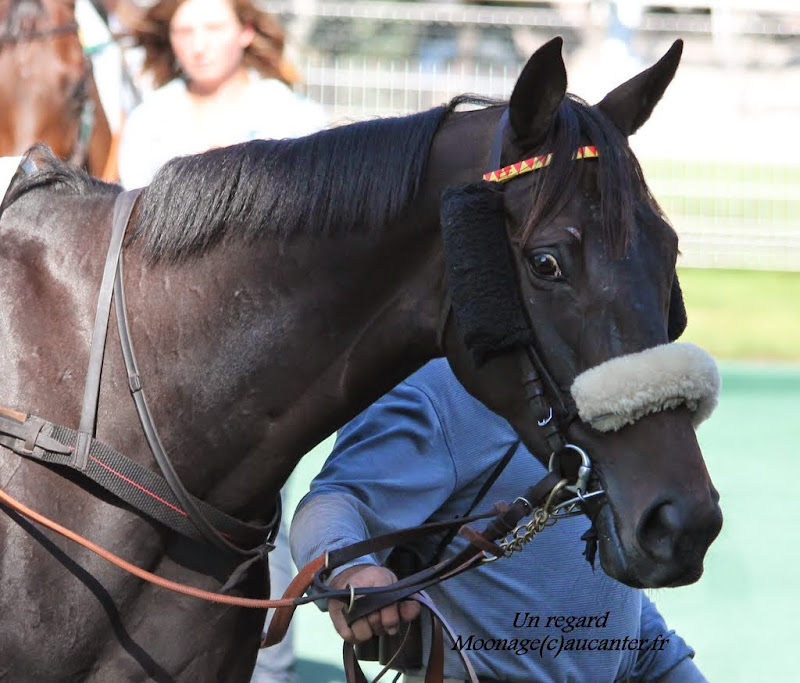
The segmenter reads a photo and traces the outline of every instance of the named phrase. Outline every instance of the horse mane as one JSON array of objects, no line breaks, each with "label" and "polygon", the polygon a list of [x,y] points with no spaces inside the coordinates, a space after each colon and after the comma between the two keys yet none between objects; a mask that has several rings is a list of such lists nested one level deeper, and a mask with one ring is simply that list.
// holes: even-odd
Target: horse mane
[{"label": "horse mane", "polygon": [[121,189],[119,185],[108,183],[94,177],[84,170],[71,165],[55,156],[45,143],[37,143],[27,150],[25,156],[34,162],[36,170],[29,173],[18,171],[13,178],[0,207],[0,216],[4,209],[30,190],[42,187],[46,187],[60,194],[88,196],[92,195],[118,193]]},{"label": "horse mane", "polygon": [[139,214],[129,241],[143,240],[145,255],[152,260],[178,261],[202,254],[229,234],[248,241],[267,234],[283,239],[302,230],[325,234],[379,229],[397,218],[419,190],[432,141],[444,118],[460,103],[476,100],[462,95],[448,104],[410,116],[369,120],[327,130],[299,139],[258,140],[173,159],[163,166],[144,193]]},{"label": "horse mane", "polygon": [[537,149],[547,153],[553,152],[553,160],[546,170],[535,174],[532,207],[524,228],[523,241],[527,240],[535,226],[545,224],[561,211],[581,185],[583,176],[589,166],[586,162],[575,163],[572,156],[581,145],[593,145],[598,148],[597,173],[600,202],[592,219],[601,225],[605,242],[611,254],[618,257],[625,253],[637,220],[667,219],[649,189],[640,166],[625,137],[613,123],[597,109],[573,94],[568,94],[561,103],[545,140]]}]

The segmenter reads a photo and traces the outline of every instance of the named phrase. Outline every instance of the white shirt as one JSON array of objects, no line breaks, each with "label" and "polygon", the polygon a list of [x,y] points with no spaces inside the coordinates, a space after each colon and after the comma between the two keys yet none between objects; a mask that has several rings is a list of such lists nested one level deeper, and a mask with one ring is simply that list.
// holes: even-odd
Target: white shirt
[{"label": "white shirt", "polygon": [[[178,77],[147,95],[142,103],[131,113],[123,130],[119,156],[119,171],[121,183],[128,189],[147,185],[160,167],[172,157],[202,152],[208,148],[190,123],[190,103],[185,82]],[[244,105],[232,113],[223,135],[228,145],[258,139],[278,139],[304,136],[325,127],[327,120],[321,106],[295,93],[283,83],[274,79],[259,79],[255,77],[247,91]]]}]

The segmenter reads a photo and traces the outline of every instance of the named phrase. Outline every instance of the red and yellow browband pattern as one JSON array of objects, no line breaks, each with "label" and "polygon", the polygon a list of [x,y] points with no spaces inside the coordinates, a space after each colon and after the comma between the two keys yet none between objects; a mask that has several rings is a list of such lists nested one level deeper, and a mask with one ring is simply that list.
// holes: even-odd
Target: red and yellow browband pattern
[{"label": "red and yellow browband pattern", "polygon": [[[493,171],[487,173],[482,176],[485,181],[502,183],[506,182],[519,175],[544,168],[552,162],[553,153],[544,155],[535,156]],[[584,146],[577,149],[574,159],[594,158],[598,157],[598,152],[596,146]]]}]

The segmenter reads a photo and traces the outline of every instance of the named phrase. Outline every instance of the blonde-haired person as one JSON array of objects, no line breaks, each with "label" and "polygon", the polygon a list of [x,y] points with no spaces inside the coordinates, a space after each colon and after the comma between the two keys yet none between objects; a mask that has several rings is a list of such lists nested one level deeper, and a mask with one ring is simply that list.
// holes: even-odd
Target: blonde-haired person
[{"label": "blonde-haired person", "polygon": [[195,153],[252,139],[297,137],[314,132],[327,125],[322,107],[295,93],[291,88],[298,80],[298,73],[283,57],[285,33],[275,18],[257,8],[251,0],[164,0],[147,9],[131,29],[134,42],[144,50],[143,76],[150,79],[154,89],[131,114],[123,130],[119,163],[120,181],[129,188],[147,185],[163,163],[176,156]]}]

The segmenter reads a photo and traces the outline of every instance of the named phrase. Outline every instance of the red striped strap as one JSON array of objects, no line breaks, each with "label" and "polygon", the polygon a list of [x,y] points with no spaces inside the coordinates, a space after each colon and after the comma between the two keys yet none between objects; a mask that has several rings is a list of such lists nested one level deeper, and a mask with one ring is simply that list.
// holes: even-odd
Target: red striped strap
[{"label": "red striped strap", "polygon": [[[496,170],[487,173],[482,176],[484,181],[503,183],[508,181],[519,175],[544,168],[550,164],[554,155],[550,152],[549,154],[532,157]],[[577,149],[574,158],[577,159],[594,158],[598,157],[598,152],[596,146],[582,146]]]}]

